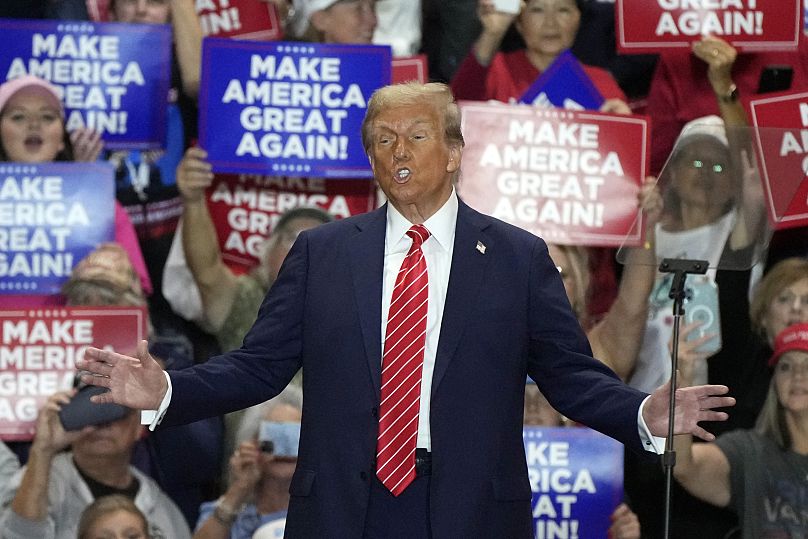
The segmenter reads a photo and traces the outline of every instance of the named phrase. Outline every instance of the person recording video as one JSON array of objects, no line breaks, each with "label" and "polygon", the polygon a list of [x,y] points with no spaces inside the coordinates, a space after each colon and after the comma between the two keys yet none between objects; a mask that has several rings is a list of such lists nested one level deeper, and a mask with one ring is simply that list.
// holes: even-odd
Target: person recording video
[{"label": "person recording video", "polygon": [[34,438],[27,463],[11,480],[0,501],[0,528],[5,539],[23,539],[33,537],[49,539],[76,539],[81,512],[97,498],[110,494],[121,494],[131,499],[146,516],[153,537],[190,538],[190,531],[182,514],[174,503],[152,479],[130,465],[133,450],[143,431],[137,411],[115,405],[122,413],[122,417],[101,424],[91,425],[102,410],[86,401],[70,431],[66,430],[59,413],[76,405],[76,395],[83,395],[79,389],[54,393],[39,412]]}]

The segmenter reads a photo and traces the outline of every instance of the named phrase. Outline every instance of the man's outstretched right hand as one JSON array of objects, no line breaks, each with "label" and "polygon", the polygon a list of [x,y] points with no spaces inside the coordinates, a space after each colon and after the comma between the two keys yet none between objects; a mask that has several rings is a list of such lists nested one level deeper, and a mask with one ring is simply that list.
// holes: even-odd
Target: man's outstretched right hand
[{"label": "man's outstretched right hand", "polygon": [[82,382],[109,389],[105,393],[92,397],[92,402],[101,403],[113,402],[136,410],[153,410],[158,408],[167,390],[168,386],[163,369],[149,353],[147,341],[143,340],[138,345],[136,358],[97,348],[88,348],[82,360],[78,360],[76,364],[79,369],[86,371],[82,376]]}]

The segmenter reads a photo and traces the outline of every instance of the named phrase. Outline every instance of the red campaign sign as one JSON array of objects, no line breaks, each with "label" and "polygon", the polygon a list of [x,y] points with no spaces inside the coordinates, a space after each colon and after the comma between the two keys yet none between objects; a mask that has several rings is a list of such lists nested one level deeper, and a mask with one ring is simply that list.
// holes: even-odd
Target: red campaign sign
[{"label": "red campaign sign", "polygon": [[76,371],[74,362],[82,357],[88,347],[107,348],[130,356],[135,353],[137,343],[147,336],[147,314],[145,308],[129,307],[70,307],[66,308],[22,310],[0,310],[0,440],[29,440],[33,438],[38,410],[52,393],[70,388]]},{"label": "red campaign sign", "polygon": [[757,155],[770,219],[777,229],[808,226],[808,180],[805,175],[808,171],[808,93],[800,93],[750,100],[749,105],[751,122],[756,128],[754,134]]},{"label": "red campaign sign", "polygon": [[204,35],[209,36],[234,38],[238,39],[270,41],[279,40],[283,35],[283,31],[276,8],[273,2],[266,0],[195,0],[196,9]]},{"label": "red campaign sign", "polygon": [[461,178],[458,190],[464,201],[479,211],[518,226],[555,243],[606,246],[638,245],[642,239],[641,227],[633,226],[639,217],[637,195],[648,168],[647,153],[650,135],[647,118],[568,110],[462,102],[463,131],[466,135]]},{"label": "red campaign sign", "polygon": [[375,182],[364,179],[355,180],[222,174],[217,174],[206,194],[209,209],[216,228],[219,243],[225,264],[237,273],[244,273],[257,265],[261,245],[273,230],[281,214],[290,209],[304,206],[321,208],[337,219],[368,212],[376,207],[376,189]]},{"label": "red campaign sign", "polygon": [[393,58],[392,63],[391,84],[396,84],[411,81],[416,81],[422,83],[428,82],[428,71],[427,58],[425,54],[422,54],[414,56]]},{"label": "red campaign sign", "polygon": [[689,48],[692,42],[699,40],[705,35],[720,37],[742,51],[781,50],[793,50],[797,48],[802,25],[802,0],[616,0],[616,30],[618,51],[625,53],[656,53],[678,48]]}]

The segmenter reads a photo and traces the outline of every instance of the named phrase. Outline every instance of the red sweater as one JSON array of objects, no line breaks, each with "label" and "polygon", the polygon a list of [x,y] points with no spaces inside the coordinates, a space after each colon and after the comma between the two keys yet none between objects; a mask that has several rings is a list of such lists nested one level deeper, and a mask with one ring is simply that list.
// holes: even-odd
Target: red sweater
[{"label": "red sweater", "polygon": [[[504,53],[496,53],[488,67],[481,66],[473,52],[468,55],[455,73],[450,86],[456,99],[483,101],[491,99],[506,102],[519,99],[541,73],[528,59],[525,49]],[[626,101],[626,96],[608,71],[595,67],[583,65],[584,71],[605,99],[618,98]]]}]

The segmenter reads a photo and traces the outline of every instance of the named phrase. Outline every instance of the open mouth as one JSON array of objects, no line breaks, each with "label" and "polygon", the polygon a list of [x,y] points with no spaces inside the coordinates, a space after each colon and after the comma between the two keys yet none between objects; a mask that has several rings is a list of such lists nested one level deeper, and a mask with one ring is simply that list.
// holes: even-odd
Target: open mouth
[{"label": "open mouth", "polygon": [[404,183],[408,180],[411,175],[411,170],[405,166],[401,168],[397,169],[394,175],[394,178],[397,183]]},{"label": "open mouth", "polygon": [[33,152],[37,151],[43,146],[43,141],[41,137],[37,135],[29,135],[24,141],[24,145],[27,150]]}]

